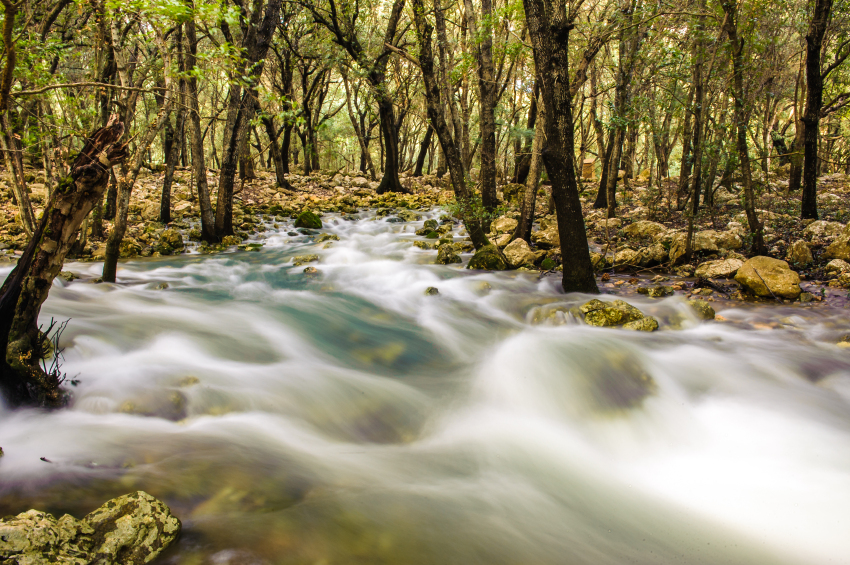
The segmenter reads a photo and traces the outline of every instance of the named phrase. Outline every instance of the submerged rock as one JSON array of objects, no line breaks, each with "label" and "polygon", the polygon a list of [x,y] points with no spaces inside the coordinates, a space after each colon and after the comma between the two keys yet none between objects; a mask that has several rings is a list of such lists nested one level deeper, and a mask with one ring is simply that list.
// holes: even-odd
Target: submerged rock
[{"label": "submerged rock", "polygon": [[657,320],[652,317],[647,316],[640,319],[625,324],[621,327],[628,330],[651,332],[657,330],[659,326]]},{"label": "submerged rock", "polygon": [[69,565],[141,565],[150,562],[175,541],[181,529],[181,523],[164,503],[141,490],[109,501],[79,521],[68,514],[56,519],[53,515],[35,510],[0,519],[0,562],[10,565],[42,565],[59,563]]},{"label": "submerged rock", "polygon": [[310,255],[305,255],[293,257],[293,266],[300,266],[307,263],[319,261],[319,256],[315,254],[308,254]]},{"label": "submerged rock", "polygon": [[486,270],[506,270],[508,265],[504,258],[495,245],[490,244],[483,247],[474,254],[467,266],[468,269]]},{"label": "submerged rock", "polygon": [[699,317],[705,320],[715,320],[716,313],[712,306],[707,302],[703,300],[689,300],[688,304]]},{"label": "submerged rock", "polygon": [[799,275],[790,269],[787,262],[763,256],[758,256],[750,259],[740,268],[735,278],[738,283],[757,296],[766,297],[773,296],[790,299],[795,299],[800,296],[801,292]]},{"label": "submerged rock", "polygon": [[600,327],[611,327],[618,326],[644,318],[644,314],[638,309],[622,300],[615,300],[611,302],[605,302],[598,299],[594,299],[581,306],[579,310],[584,316],[585,322],[589,325]]},{"label": "submerged rock", "polygon": [[440,294],[438,288],[434,287],[427,287],[424,293],[427,296],[432,296]]},{"label": "submerged rock", "polygon": [[318,216],[309,210],[304,210],[297,218],[295,224],[295,228],[322,229],[322,221]]},{"label": "submerged rock", "polygon": [[453,244],[449,243],[439,246],[436,262],[436,264],[449,265],[447,264],[461,263],[462,261],[461,257],[456,252]]}]

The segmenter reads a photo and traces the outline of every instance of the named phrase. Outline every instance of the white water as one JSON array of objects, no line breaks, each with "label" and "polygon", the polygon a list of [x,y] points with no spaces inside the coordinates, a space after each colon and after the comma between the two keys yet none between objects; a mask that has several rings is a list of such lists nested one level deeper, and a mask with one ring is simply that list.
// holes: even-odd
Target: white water
[{"label": "white water", "polygon": [[[4,515],[34,507],[81,516],[108,498],[141,488],[165,500],[184,522],[184,535],[161,563],[432,563],[437,564],[850,563],[850,352],[831,345],[850,324],[841,310],[765,307],[722,311],[732,324],[698,323],[679,297],[658,301],[629,297],[630,302],[663,320],[679,320],[683,328],[647,334],[587,327],[573,321],[561,326],[531,324],[540,306],[577,304],[587,297],[558,294],[558,280],[511,273],[483,274],[427,264],[435,255],[410,246],[415,225],[365,220],[332,220],[325,230],[341,237],[328,250],[303,238],[271,233],[264,251],[122,263],[118,285],[56,282],[43,311],[43,320],[72,318],[64,337],[67,375],[79,378],[71,408],[54,412],[0,409],[0,510]],[[655,392],[624,409],[619,402],[640,375],[651,375]],[[287,259],[305,253],[320,253],[320,276],[307,277]],[[99,276],[101,264],[72,264],[67,269],[88,276]],[[786,327],[759,332],[743,323],[780,320]],[[440,296],[424,296],[428,286],[439,287]]]}]

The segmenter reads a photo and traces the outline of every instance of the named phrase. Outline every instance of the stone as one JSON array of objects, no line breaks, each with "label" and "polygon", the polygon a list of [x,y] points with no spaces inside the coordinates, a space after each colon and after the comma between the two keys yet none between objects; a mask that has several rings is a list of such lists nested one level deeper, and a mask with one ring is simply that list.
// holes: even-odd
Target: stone
[{"label": "stone", "polygon": [[424,293],[427,296],[432,296],[439,295],[439,290],[435,287],[427,287]]},{"label": "stone", "polygon": [[416,247],[425,250],[432,250],[436,247],[433,243],[425,241],[414,241],[413,244]]},{"label": "stone", "polygon": [[424,228],[428,228],[428,231],[434,231],[438,228],[439,224],[437,220],[433,219],[429,219],[424,222]]},{"label": "stone", "polygon": [[711,278],[732,278],[745,262],[738,259],[725,259],[705,262],[697,266],[695,273],[696,277]]},{"label": "stone", "polygon": [[320,272],[316,267],[312,266],[307,266],[303,271],[304,274],[309,275],[316,275],[320,274]]},{"label": "stone", "polygon": [[622,223],[621,219],[617,218],[611,218],[607,219],[607,225],[605,218],[598,220],[595,224],[595,228],[603,231],[606,227],[610,230],[616,230],[620,227]]},{"label": "stone", "polygon": [[11,565],[43,565],[60,563],[66,565],[142,565],[152,561],[177,539],[182,525],[165,504],[142,490],[109,501],[79,521],[67,514],[57,519],[49,513],[33,510],[0,519],[0,563]]},{"label": "stone", "polygon": [[222,238],[222,245],[228,247],[240,244],[242,239],[237,236],[233,235],[229,235]]},{"label": "stone", "polygon": [[368,188],[371,182],[367,179],[359,176],[351,180],[351,185],[357,187],[364,188]]},{"label": "stone", "polygon": [[826,259],[840,259],[844,261],[850,261],[850,236],[844,235],[839,237],[832,243],[828,246],[822,257]]},{"label": "stone", "polygon": [[177,230],[172,228],[163,231],[159,239],[160,243],[167,245],[176,250],[184,248],[184,242],[181,233]]},{"label": "stone", "polygon": [[640,220],[625,227],[623,230],[627,237],[642,238],[653,237],[668,230],[665,226],[659,223],[646,220]]},{"label": "stone", "polygon": [[839,274],[847,272],[850,272],[850,263],[847,262],[841,259],[833,259],[825,266],[824,271],[830,274]]},{"label": "stone", "polygon": [[305,210],[299,214],[294,224],[296,228],[318,229],[322,229],[322,221],[318,216],[309,210]]},{"label": "stone", "polygon": [[640,310],[621,300],[615,300],[612,302],[605,302],[598,299],[594,299],[582,305],[579,309],[584,316],[585,322],[589,325],[600,327],[608,327],[617,326],[643,318],[644,316]]},{"label": "stone", "polygon": [[800,281],[799,275],[790,269],[787,262],[763,256],[758,256],[750,259],[742,265],[734,279],[745,288],[757,296],[766,297],[777,297],[795,300],[801,294]]},{"label": "stone", "polygon": [[317,236],[316,242],[319,243],[327,241],[339,241],[340,239],[338,235],[329,233],[324,233]]},{"label": "stone", "polygon": [[68,271],[60,271],[57,276],[57,277],[66,281],[66,282],[70,282],[79,278],[77,275],[72,272]]},{"label": "stone", "polygon": [[628,330],[650,332],[658,330],[659,324],[655,318],[648,316],[625,324],[621,327]]},{"label": "stone", "polygon": [[668,296],[672,296],[675,292],[673,288],[666,286],[661,285],[657,285],[653,287],[640,287],[637,289],[637,293],[646,295],[651,298],[660,298]]},{"label": "stone", "polygon": [[624,248],[616,253],[614,257],[614,266],[623,265],[639,265],[641,256],[639,252],[629,248]]},{"label": "stone", "polygon": [[803,236],[809,239],[828,239],[842,235],[845,229],[845,225],[838,222],[834,222],[822,220],[816,220],[808,225],[803,231]]},{"label": "stone", "polygon": [[491,223],[491,230],[493,233],[502,234],[508,233],[512,234],[518,225],[518,221],[514,219],[502,216],[498,218]]},{"label": "stone", "polygon": [[704,300],[689,300],[688,304],[699,318],[706,320],[715,320],[716,312],[710,304]]},{"label": "stone", "polygon": [[707,237],[713,238],[715,244],[719,249],[734,250],[741,249],[743,246],[743,241],[742,237],[735,233],[730,231],[722,232],[718,232],[711,230],[707,230],[697,233],[703,234]]},{"label": "stone", "polygon": [[666,248],[661,244],[655,244],[651,246],[639,249],[639,255],[638,262],[640,266],[647,267],[661,264],[667,261],[669,257],[669,254]]},{"label": "stone", "polygon": [[537,254],[532,251],[525,240],[517,238],[504,248],[504,254],[510,266],[517,267],[524,265],[533,265],[537,259]]},{"label": "stone", "polygon": [[297,256],[293,257],[293,266],[300,266],[307,263],[319,261],[319,256],[316,254],[309,254],[307,255]]},{"label": "stone", "polygon": [[155,221],[160,219],[161,206],[160,202],[156,201],[148,201],[143,204],[141,210],[141,215],[144,220],[151,221]]},{"label": "stone", "polygon": [[124,238],[119,245],[119,257],[124,258],[133,257],[141,253],[142,249],[140,245],[134,239],[130,238]]},{"label": "stone", "polygon": [[797,240],[790,245],[787,250],[786,259],[790,264],[800,266],[807,266],[814,262],[814,259],[809,244],[802,240]]},{"label": "stone", "polygon": [[557,225],[551,225],[532,233],[531,238],[533,243],[534,243],[539,247],[545,249],[560,247],[560,240]]},{"label": "stone", "polygon": [[421,214],[414,212],[410,210],[403,210],[398,212],[397,216],[406,222],[410,222],[417,221],[421,218]]},{"label": "stone", "polygon": [[474,254],[467,266],[468,269],[486,270],[506,270],[508,265],[502,254],[495,245],[491,244],[483,247]]},{"label": "stone", "polygon": [[461,263],[462,260],[455,250],[453,244],[443,244],[438,249],[436,264],[449,265],[447,264]]},{"label": "stone", "polygon": [[[696,253],[718,252],[718,247],[713,238],[704,232],[698,232],[693,235],[692,244],[692,251]],[[678,233],[672,238],[669,256],[672,263],[675,264],[685,255],[687,239],[687,233]]]},{"label": "stone", "polygon": [[491,240],[491,242],[501,249],[505,247],[511,242],[512,234],[507,233],[505,234],[500,234]]}]

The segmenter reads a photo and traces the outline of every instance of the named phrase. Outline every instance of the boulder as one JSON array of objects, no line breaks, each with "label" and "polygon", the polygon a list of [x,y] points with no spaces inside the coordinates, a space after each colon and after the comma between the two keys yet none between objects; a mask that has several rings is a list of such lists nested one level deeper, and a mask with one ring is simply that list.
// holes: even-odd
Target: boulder
[{"label": "boulder", "polygon": [[156,201],[146,201],[141,207],[141,215],[144,220],[150,221],[154,221],[159,220],[160,216],[161,206],[160,202]]},{"label": "boulder", "polygon": [[659,223],[645,220],[641,220],[633,223],[625,227],[623,230],[627,237],[642,238],[653,237],[668,230],[665,226]]},{"label": "boulder", "polygon": [[757,296],[766,297],[773,296],[790,299],[796,299],[801,294],[800,281],[799,275],[790,269],[787,262],[763,256],[758,256],[750,259],[743,264],[735,276],[735,280],[745,288]]},{"label": "boulder", "polygon": [[184,242],[181,234],[177,229],[170,229],[164,230],[160,236],[160,243],[167,245],[176,250],[184,248]]},{"label": "boulder", "polygon": [[647,316],[625,324],[621,327],[628,330],[651,332],[657,330],[659,326],[657,320],[651,316]]},{"label": "boulder", "polygon": [[556,225],[552,225],[541,229],[532,233],[531,238],[532,240],[538,247],[546,249],[558,247],[560,246],[560,241],[558,229]]},{"label": "boulder", "polygon": [[611,218],[607,219],[607,225],[606,223],[606,219],[602,218],[595,223],[595,228],[603,231],[606,227],[610,230],[616,230],[620,227],[622,223],[621,219],[617,218]]},{"label": "boulder", "polygon": [[524,265],[533,265],[537,259],[537,254],[532,251],[525,240],[521,239],[516,239],[504,248],[504,254],[509,264],[513,267],[518,267]]},{"label": "boulder", "polygon": [[844,235],[839,237],[832,243],[828,246],[822,257],[826,259],[840,259],[844,261],[850,261],[850,236]]},{"label": "boulder", "polygon": [[[695,253],[709,253],[718,251],[718,247],[713,238],[704,232],[698,232],[693,234],[692,245],[692,251]],[[675,264],[685,255],[687,239],[687,233],[678,233],[672,238],[669,256],[672,263]]]},{"label": "boulder", "polygon": [[709,303],[703,300],[689,300],[688,304],[699,318],[706,320],[714,320],[716,315],[715,311]]},{"label": "boulder", "polygon": [[660,284],[653,287],[640,287],[637,289],[637,293],[646,295],[651,298],[661,298],[674,295],[676,293],[672,287],[661,285]]},{"label": "boulder", "polygon": [[502,216],[498,218],[491,223],[491,232],[499,234],[503,234],[507,233],[512,234],[518,225],[518,221],[514,219]]},{"label": "boulder", "polygon": [[695,274],[697,277],[712,278],[732,278],[745,262],[738,259],[725,259],[723,260],[718,260],[701,263],[696,269]]},{"label": "boulder", "polygon": [[311,262],[315,262],[319,260],[319,256],[316,254],[310,254],[306,255],[297,256],[293,257],[293,266],[300,266]]},{"label": "boulder", "polygon": [[810,265],[814,261],[810,246],[803,240],[797,240],[790,245],[787,251],[786,259],[791,265],[805,266]]},{"label": "boulder", "polygon": [[727,231],[735,234],[742,238],[747,235],[747,231],[741,223],[734,221],[730,221],[727,225]]},{"label": "boulder", "polygon": [[507,246],[511,240],[513,234],[509,234],[499,234],[492,238],[491,242],[501,249]]},{"label": "boulder", "polygon": [[295,224],[295,228],[322,229],[322,221],[318,216],[309,210],[305,210],[298,215]]},{"label": "boulder", "polygon": [[43,565],[59,563],[69,565],[142,565],[150,562],[175,541],[181,529],[181,523],[164,503],[141,490],[109,501],[79,521],[67,514],[57,519],[49,513],[33,510],[0,519],[0,563],[11,565]]},{"label": "boulder", "polygon": [[669,258],[669,254],[666,248],[661,244],[654,244],[654,245],[640,249],[638,262],[640,266],[646,267],[653,266],[666,262]]},{"label": "boulder", "polygon": [[730,231],[722,232],[718,232],[711,230],[707,230],[698,233],[704,235],[713,239],[718,248],[729,250],[736,250],[743,247],[743,240],[737,233]]},{"label": "boulder", "polygon": [[641,253],[629,248],[624,248],[616,253],[614,257],[614,265],[640,265]]},{"label": "boulder", "polygon": [[457,253],[453,244],[443,244],[438,249],[436,264],[449,265],[447,264],[461,263],[462,261],[461,257]]},{"label": "boulder", "polygon": [[483,247],[474,254],[467,266],[468,269],[486,270],[506,270],[508,265],[502,254],[495,245],[491,244]]},{"label": "boulder", "polygon": [[621,300],[615,300],[611,302],[606,302],[598,299],[594,299],[582,305],[579,309],[584,316],[585,322],[589,325],[601,327],[609,327],[618,326],[641,319],[645,316],[640,310]]},{"label": "boulder", "polygon": [[841,235],[845,229],[845,225],[838,222],[834,222],[822,220],[816,220],[808,225],[803,232],[804,237],[811,239],[829,239]]},{"label": "boulder", "polygon": [[840,259],[833,259],[825,266],[824,271],[831,274],[839,274],[843,273],[850,272],[850,263]]}]

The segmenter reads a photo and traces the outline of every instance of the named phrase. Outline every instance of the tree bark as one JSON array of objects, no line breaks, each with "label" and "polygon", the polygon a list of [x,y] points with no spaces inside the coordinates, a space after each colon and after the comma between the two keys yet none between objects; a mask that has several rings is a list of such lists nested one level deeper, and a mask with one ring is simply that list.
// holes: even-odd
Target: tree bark
[{"label": "tree bark", "polygon": [[426,157],[430,146],[433,133],[433,128],[429,125],[427,128],[425,135],[421,143],[414,170],[412,177],[421,177]]},{"label": "tree bark", "polygon": [[531,150],[529,164],[519,222],[513,235],[513,239],[518,238],[530,242],[536,207],[536,197],[539,185],[542,163],[541,151],[545,138],[545,106],[540,100],[536,105],[536,110],[540,123],[535,129]]},{"label": "tree bark", "polygon": [[6,280],[0,301],[0,342],[5,350],[0,362],[0,384],[8,400],[16,405],[23,403],[54,407],[62,405],[64,399],[59,388],[62,376],[57,371],[46,372],[38,365],[44,353],[45,339],[38,326],[38,316],[55,277],[61,269],[66,256],[76,240],[81,224],[102,197],[108,181],[110,168],[127,157],[126,146],[117,144],[124,131],[124,125],[115,117],[107,126],[96,131],[87,139],[84,147],[72,166],[71,175],[60,183],[46,207],[40,224],[19,263]]}]

